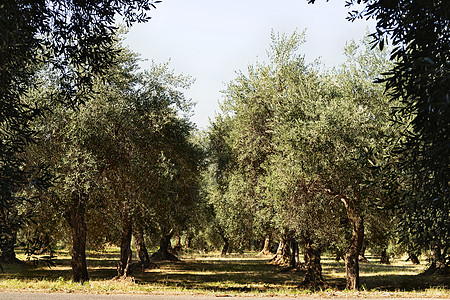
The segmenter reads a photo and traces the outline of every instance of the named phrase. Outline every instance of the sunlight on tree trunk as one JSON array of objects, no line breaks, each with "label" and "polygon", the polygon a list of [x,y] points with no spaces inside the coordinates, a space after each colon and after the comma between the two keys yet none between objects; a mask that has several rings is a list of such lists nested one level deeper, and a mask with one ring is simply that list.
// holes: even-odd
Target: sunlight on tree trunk
[{"label": "sunlight on tree trunk", "polygon": [[346,276],[346,288],[350,290],[358,290],[360,286],[359,273],[359,256],[362,246],[364,234],[364,230],[363,219],[358,213],[356,208],[356,204],[354,200],[341,199],[345,206],[347,213],[348,218],[350,222],[352,229],[352,234],[349,246],[345,254]]},{"label": "sunlight on tree trunk", "polygon": [[120,260],[117,267],[118,273],[117,277],[128,276],[131,270],[129,267],[131,263],[132,259],[131,243],[132,233],[132,225],[127,207],[122,208],[122,236],[121,241]]},{"label": "sunlight on tree trunk", "polygon": [[387,249],[383,249],[381,252],[380,263],[383,264],[390,264],[389,255],[387,253]]},{"label": "sunlight on tree trunk", "polygon": [[272,263],[280,265],[286,265],[289,261],[290,257],[289,240],[287,237],[282,237],[282,238],[279,243],[279,245],[277,251],[275,255],[270,261]]},{"label": "sunlight on tree trunk", "polygon": [[305,250],[304,255],[305,265],[306,271],[304,279],[301,284],[301,287],[312,288],[312,289],[323,288],[328,288],[329,286],[324,280],[322,276],[321,257],[320,258],[321,250],[314,247],[313,242],[308,236],[304,236],[303,238]]},{"label": "sunlight on tree trunk", "polygon": [[16,256],[15,250],[15,246],[17,238],[17,232],[13,231],[9,233],[2,232],[3,241],[2,245],[2,249],[0,249],[1,254],[0,257],[0,261],[2,262],[15,263],[21,263],[21,262]]},{"label": "sunlight on tree trunk", "polygon": [[87,228],[85,218],[85,208],[87,195],[81,195],[75,192],[72,197],[73,201],[69,212],[67,213],[66,218],[72,230],[72,258],[71,262],[73,273],[73,281],[82,283],[88,281],[89,281],[86,259],[86,242]]},{"label": "sunlight on tree trunk", "polygon": [[266,236],[264,240],[262,249],[261,250],[258,254],[258,256],[270,255],[271,254],[270,251],[270,236]]},{"label": "sunlight on tree trunk", "polygon": [[141,225],[137,222],[135,222],[132,230],[136,249],[138,259],[142,264],[144,266],[150,265],[150,262],[148,252],[146,247],[145,244],[143,232]]}]

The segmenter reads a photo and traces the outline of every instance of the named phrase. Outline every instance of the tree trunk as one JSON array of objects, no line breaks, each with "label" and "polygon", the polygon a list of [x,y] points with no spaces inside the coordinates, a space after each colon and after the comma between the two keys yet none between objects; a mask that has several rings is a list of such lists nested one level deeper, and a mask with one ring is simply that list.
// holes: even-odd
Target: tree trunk
[{"label": "tree trunk", "polygon": [[132,229],[138,260],[143,264],[141,265],[145,266],[150,265],[150,262],[148,252],[145,245],[144,237],[142,227],[138,222],[134,222],[134,225]]},{"label": "tree trunk", "polygon": [[290,252],[288,240],[290,240],[286,237],[282,237],[282,238],[279,243],[279,245],[277,251],[275,255],[270,261],[271,262],[280,265],[285,265],[289,262],[290,256]]},{"label": "tree trunk", "polygon": [[436,274],[439,275],[448,275],[449,273],[449,267],[446,262],[446,250],[442,251],[441,244],[439,241],[433,241],[430,243],[431,249],[431,255],[430,260],[431,258],[431,264],[427,270],[423,273],[430,275]]},{"label": "tree trunk", "polygon": [[381,252],[381,256],[380,261],[381,264],[390,264],[389,257],[387,254],[387,250],[385,249],[384,248]]},{"label": "tree trunk", "polygon": [[224,245],[222,249],[221,255],[226,255],[226,254],[231,252],[230,249],[230,245],[228,237],[226,235],[221,227],[219,227],[218,230],[218,232],[224,242]]},{"label": "tree trunk", "polygon": [[171,248],[171,242],[170,242],[172,235],[172,233],[168,233],[170,234],[164,235],[162,236],[160,240],[160,247],[159,251],[163,254],[165,255],[169,253],[169,249]]},{"label": "tree trunk", "polygon": [[359,254],[359,258],[358,258],[360,262],[369,262],[367,258],[365,256],[366,246],[362,246]]},{"label": "tree trunk", "polygon": [[174,244],[173,250],[176,252],[180,252],[182,249],[181,241],[181,237],[180,234],[177,234],[176,239],[175,246]]},{"label": "tree trunk", "polygon": [[411,262],[415,265],[421,264],[420,263],[419,259],[415,253],[410,253],[408,254],[409,256],[407,260],[411,260]]},{"label": "tree trunk", "polygon": [[304,279],[301,285],[303,287],[314,288],[312,289],[321,288],[328,288],[329,286],[323,279],[322,274],[321,261],[320,263],[321,258],[320,256],[321,250],[314,247],[313,242],[307,235],[303,238],[305,245],[305,251],[304,255],[305,265],[306,271]]},{"label": "tree trunk", "polygon": [[52,257],[54,255],[54,251],[51,248],[50,242],[50,238],[49,234],[45,233],[41,234],[40,234],[37,240],[37,241],[39,248],[39,249],[36,254],[41,255],[48,254]]},{"label": "tree trunk", "polygon": [[270,255],[270,237],[271,236],[267,235],[264,240],[263,246],[261,250],[258,254],[259,255]]},{"label": "tree trunk", "polygon": [[120,260],[117,267],[118,274],[117,277],[128,276],[131,270],[129,267],[131,263],[132,259],[131,243],[132,233],[132,225],[130,216],[127,207],[122,208],[122,234],[121,243]]},{"label": "tree trunk", "polygon": [[297,261],[298,247],[297,240],[296,242],[295,238],[292,238],[290,242],[290,259],[289,264],[290,268],[296,268],[298,263]]},{"label": "tree trunk", "polygon": [[185,249],[189,249],[191,247],[192,237],[193,239],[193,235],[192,233],[188,233],[186,234],[185,245]]},{"label": "tree trunk", "polygon": [[349,220],[352,227],[352,234],[349,246],[344,256],[345,260],[346,270],[346,288],[350,290],[355,290],[359,289],[360,285],[359,272],[359,262],[358,258],[361,250],[364,236],[364,227],[363,220],[362,216],[358,213],[356,204],[354,200],[341,199],[345,206],[347,212],[347,216]]},{"label": "tree trunk", "polygon": [[441,247],[439,242],[435,242],[435,241],[431,243],[431,265],[435,267],[437,269],[441,269],[445,268],[445,258],[442,254],[441,251]]},{"label": "tree trunk", "polygon": [[[17,237],[17,231],[20,227],[20,223],[17,219],[17,212],[15,208],[11,210],[7,208],[9,206],[8,202],[13,198],[12,191],[8,187],[2,184],[0,194],[0,261],[5,262],[14,262],[21,263],[21,261],[16,258],[15,250],[15,246]],[[0,140],[0,145],[2,143]]]},{"label": "tree trunk", "polygon": [[85,208],[88,195],[81,195],[75,192],[72,198],[72,203],[69,211],[66,213],[65,217],[71,228],[72,232],[72,258],[71,262],[73,273],[73,281],[83,283],[89,280],[86,261],[86,242],[87,228],[85,218]]},{"label": "tree trunk", "polygon": [[0,250],[1,254],[0,257],[0,261],[3,262],[13,263],[17,263],[22,262],[16,257],[15,250],[15,246],[17,238],[17,232],[15,231],[10,231],[10,232],[6,234],[3,231],[2,236],[4,240],[1,244],[2,248]]},{"label": "tree trunk", "polygon": [[173,235],[173,229],[167,233],[162,235],[160,239],[160,246],[157,252],[156,252],[150,257],[150,261],[159,261],[163,260],[178,261],[179,259],[173,254],[168,251],[171,249],[171,243],[170,241]]},{"label": "tree trunk", "polygon": [[229,251],[229,239],[225,237],[222,237],[222,238],[224,242],[224,243],[221,254],[224,255],[226,255]]}]

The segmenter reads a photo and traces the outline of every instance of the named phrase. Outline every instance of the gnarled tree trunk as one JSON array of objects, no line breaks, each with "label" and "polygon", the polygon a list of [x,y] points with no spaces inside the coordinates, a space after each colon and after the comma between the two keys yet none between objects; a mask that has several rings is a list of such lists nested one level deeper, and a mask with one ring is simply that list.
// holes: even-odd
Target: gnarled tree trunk
[{"label": "gnarled tree trunk", "polygon": [[301,285],[302,287],[315,288],[313,289],[320,288],[326,288],[330,286],[324,281],[322,276],[321,259],[320,255],[321,253],[320,249],[316,248],[313,244],[313,242],[309,236],[304,236],[303,238],[305,249],[304,255],[305,265],[306,271],[304,279]]},{"label": "gnarled tree trunk", "polygon": [[369,262],[367,258],[366,259],[365,254],[366,246],[362,246],[359,254],[359,261],[364,262]]},{"label": "gnarled tree trunk", "polygon": [[160,247],[159,249],[160,253],[164,254],[165,255],[169,253],[169,249],[171,248],[171,243],[170,241],[173,234],[173,232],[172,231],[167,234],[162,236],[160,240]]},{"label": "gnarled tree trunk", "polygon": [[388,257],[387,251],[388,250],[384,249],[381,251],[381,255],[380,262],[382,264],[390,264],[389,255]]},{"label": "gnarled tree trunk", "polygon": [[193,234],[189,232],[186,234],[185,245],[185,249],[189,249],[191,247],[192,237],[193,239]]},{"label": "gnarled tree trunk", "polygon": [[270,261],[271,262],[280,265],[285,265],[289,262],[290,256],[289,240],[291,239],[285,236],[280,240],[279,245],[277,251],[275,255]]},{"label": "gnarled tree trunk", "polygon": [[134,225],[132,231],[134,239],[137,255],[139,261],[141,262],[142,266],[146,267],[151,265],[150,262],[149,255],[145,245],[144,236],[143,232],[142,227],[139,223],[140,222],[134,222]]},{"label": "gnarled tree trunk", "polygon": [[449,267],[447,264],[447,255],[445,249],[442,249],[440,241],[433,241],[430,243],[431,249],[430,257],[431,263],[429,267],[429,268],[423,273],[432,275],[430,274],[448,275],[450,270],[449,271]]},{"label": "gnarled tree trunk", "polygon": [[118,273],[117,277],[128,276],[131,270],[129,267],[131,263],[132,259],[131,243],[132,233],[132,227],[131,218],[129,214],[128,208],[125,203],[121,213],[122,225],[122,235],[121,242],[120,259],[117,268]]},{"label": "gnarled tree trunk", "polygon": [[298,257],[299,249],[298,244],[295,238],[292,238],[290,242],[290,256],[289,267],[292,268],[296,268],[298,264],[297,255]]},{"label": "gnarled tree trunk", "polygon": [[150,261],[157,261],[164,260],[177,261],[179,260],[176,256],[169,252],[171,248],[171,243],[170,241],[173,235],[174,231],[172,228],[168,233],[163,234],[160,239],[160,246],[157,252],[153,253],[150,258]]},{"label": "gnarled tree trunk", "polygon": [[176,253],[182,251],[181,238],[180,234],[178,233],[176,236],[176,241],[174,246],[173,249]]},{"label": "gnarled tree trunk", "polygon": [[83,194],[75,193],[72,196],[72,202],[69,211],[66,212],[65,217],[71,228],[72,232],[72,258],[71,263],[73,274],[73,281],[82,283],[90,280],[89,279],[86,261],[86,242],[87,228],[85,218],[85,208],[88,196]]},{"label": "gnarled tree trunk", "polygon": [[15,251],[15,247],[17,236],[17,232],[15,231],[11,231],[7,233],[5,232],[0,233],[2,234],[3,242],[1,243],[0,256],[0,261],[2,262],[15,263],[21,263],[21,262],[16,256]]},{"label": "gnarled tree trunk", "polygon": [[221,227],[219,227],[218,230],[218,232],[222,239],[224,243],[221,254],[224,255],[231,252],[230,249],[230,245],[229,240],[225,233]]},{"label": "gnarled tree trunk", "polygon": [[221,253],[222,255],[226,255],[231,250],[229,250],[230,248],[229,239],[225,237],[222,237],[222,238],[224,242],[224,243]]},{"label": "gnarled tree trunk", "polygon": [[405,261],[411,260],[411,262],[415,265],[421,264],[420,263],[418,256],[414,253],[410,252],[412,253],[408,253],[409,256],[407,260]]},{"label": "gnarled tree trunk", "polygon": [[356,204],[354,200],[345,199],[341,199],[345,206],[348,218],[352,227],[352,234],[349,246],[344,256],[345,260],[346,270],[346,288],[350,290],[355,290],[359,289],[360,285],[359,272],[359,256],[362,247],[364,235],[364,227],[363,220],[362,216],[358,213]]},{"label": "gnarled tree trunk", "polygon": [[267,235],[264,240],[263,246],[261,250],[258,254],[259,255],[270,255],[270,237],[271,236]]}]

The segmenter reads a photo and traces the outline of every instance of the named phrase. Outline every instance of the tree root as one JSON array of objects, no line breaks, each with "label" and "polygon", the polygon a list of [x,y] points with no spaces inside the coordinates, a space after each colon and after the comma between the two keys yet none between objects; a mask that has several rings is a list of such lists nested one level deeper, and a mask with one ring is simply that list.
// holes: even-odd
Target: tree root
[{"label": "tree root", "polygon": [[360,262],[364,262],[368,263],[369,261],[366,257],[360,254],[358,257],[358,259]]},{"label": "tree root", "polygon": [[297,263],[295,267],[290,266],[282,268],[280,271],[281,273],[285,273],[290,272],[297,273],[305,271],[306,269],[305,265],[301,263]]},{"label": "tree root", "polygon": [[332,286],[325,281],[321,279],[316,279],[318,280],[304,280],[299,286],[299,288],[305,289],[316,290],[324,290],[332,288]]},{"label": "tree root", "polygon": [[270,256],[275,255],[268,250],[264,250],[260,251],[257,255],[257,257],[266,256]]},{"label": "tree root", "polygon": [[150,262],[167,261],[180,261],[178,257],[177,257],[173,254],[169,252],[164,253],[164,252],[157,251],[150,256]]},{"label": "tree root", "polygon": [[450,266],[447,265],[443,267],[439,268],[434,265],[432,265],[423,272],[419,275],[431,276],[435,276],[433,275],[440,276],[449,276],[450,274]]},{"label": "tree root", "polygon": [[275,264],[280,266],[284,266],[288,264],[289,260],[289,257],[285,257],[281,255],[277,254],[276,253],[269,261],[269,263]]}]

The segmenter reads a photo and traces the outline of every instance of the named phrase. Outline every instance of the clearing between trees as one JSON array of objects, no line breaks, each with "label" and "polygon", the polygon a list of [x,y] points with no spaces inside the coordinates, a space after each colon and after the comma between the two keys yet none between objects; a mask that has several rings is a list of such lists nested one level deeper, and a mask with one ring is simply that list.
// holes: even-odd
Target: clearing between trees
[{"label": "clearing between trees", "polygon": [[445,276],[436,276],[418,275],[426,268],[426,264],[414,265],[402,258],[391,261],[390,265],[379,264],[379,257],[367,255],[368,262],[361,262],[361,282],[363,289],[357,292],[345,290],[345,266],[343,261],[336,262],[334,258],[324,256],[322,262],[324,279],[333,287],[325,290],[315,291],[299,288],[304,276],[304,270],[294,271],[269,263],[271,256],[257,256],[256,251],[222,256],[218,253],[201,254],[197,252],[183,253],[179,255],[181,261],[163,261],[157,263],[157,267],[149,269],[136,269],[127,279],[113,279],[117,274],[117,263],[121,251],[117,248],[108,248],[103,252],[92,252],[88,254],[88,267],[91,280],[84,284],[72,282],[71,257],[67,251],[60,251],[54,261],[55,265],[51,267],[37,261],[30,261],[24,264],[3,265],[4,271],[0,276],[0,291],[20,291],[96,293],[106,294],[113,293],[194,294],[223,296],[244,295],[284,296],[307,295],[323,296],[406,297],[431,297],[450,298],[449,278]]}]

